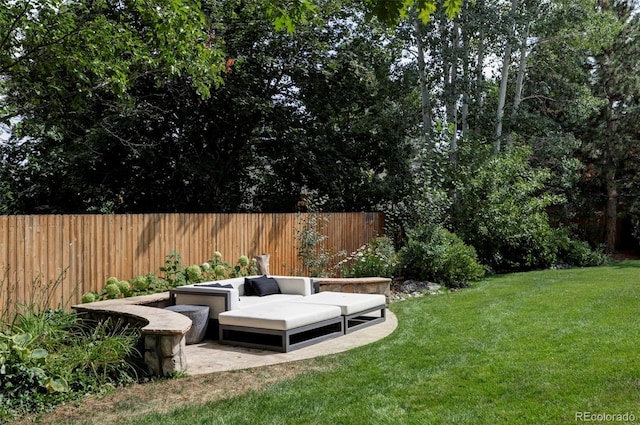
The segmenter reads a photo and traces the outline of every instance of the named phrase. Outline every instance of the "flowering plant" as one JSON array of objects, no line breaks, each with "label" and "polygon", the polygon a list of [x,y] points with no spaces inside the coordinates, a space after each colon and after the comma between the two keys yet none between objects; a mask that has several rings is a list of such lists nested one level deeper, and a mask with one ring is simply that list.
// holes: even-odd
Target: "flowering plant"
[{"label": "flowering plant", "polygon": [[396,268],[398,264],[398,257],[391,240],[385,236],[373,238],[368,244],[363,245],[337,264],[336,266],[341,268],[343,277],[393,277]]}]

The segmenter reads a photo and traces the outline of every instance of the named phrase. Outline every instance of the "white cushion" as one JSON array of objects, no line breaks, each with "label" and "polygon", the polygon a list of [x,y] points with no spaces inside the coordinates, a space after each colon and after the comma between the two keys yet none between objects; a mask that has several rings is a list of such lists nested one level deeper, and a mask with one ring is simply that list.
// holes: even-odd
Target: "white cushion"
[{"label": "white cushion", "polygon": [[386,299],[385,295],[375,294],[368,294],[346,293],[326,291],[300,298],[295,301],[300,303],[320,305],[332,305],[340,307],[342,315],[350,315],[385,305]]},{"label": "white cushion", "polygon": [[269,276],[276,279],[281,292],[284,294],[295,294],[305,296],[312,295],[312,288],[311,279],[307,277],[287,276]]},{"label": "white cushion", "polygon": [[234,307],[239,309],[253,307],[269,303],[277,302],[282,301],[291,301],[301,299],[304,297],[301,295],[279,294],[272,294],[274,295],[263,296],[265,297],[251,296],[240,296],[239,301]]},{"label": "white cushion", "polygon": [[257,305],[251,308],[245,308],[227,311],[219,314],[218,318],[221,325],[230,325],[244,327],[277,330],[289,330],[341,316],[340,308],[336,306],[322,305],[309,305],[301,303],[287,302],[279,302],[277,303],[268,303],[261,305]]}]

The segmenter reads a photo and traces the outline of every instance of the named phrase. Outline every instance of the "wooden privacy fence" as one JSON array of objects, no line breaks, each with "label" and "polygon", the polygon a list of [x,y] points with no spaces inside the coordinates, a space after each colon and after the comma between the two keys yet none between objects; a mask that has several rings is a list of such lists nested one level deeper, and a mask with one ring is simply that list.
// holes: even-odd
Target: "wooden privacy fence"
[{"label": "wooden privacy fence", "polygon": [[[52,215],[0,216],[0,307],[5,308],[16,303],[32,302],[34,295],[51,282],[60,281],[51,295],[51,307],[56,307],[62,302],[79,303],[82,293],[102,289],[108,277],[115,276],[121,279],[129,279],[135,275],[151,273],[162,275],[159,268],[164,265],[167,256],[174,250],[182,256],[182,265],[200,264],[212,257],[215,251],[219,251],[227,262],[234,263],[240,255],[254,256],[266,253],[270,254],[270,273],[286,275],[304,271],[298,258],[295,229],[301,229],[309,214],[152,214],[130,215]],[[323,243],[326,249],[351,252],[374,237],[383,234],[383,215],[379,213],[328,213],[320,215],[327,220],[320,220],[322,233],[328,237]]]}]

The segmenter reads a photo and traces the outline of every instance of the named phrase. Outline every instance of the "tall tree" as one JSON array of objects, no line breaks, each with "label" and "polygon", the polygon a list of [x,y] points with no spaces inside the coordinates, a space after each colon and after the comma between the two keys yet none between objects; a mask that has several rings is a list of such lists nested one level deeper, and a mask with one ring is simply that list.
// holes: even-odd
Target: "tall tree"
[{"label": "tall tree", "polygon": [[617,234],[618,205],[620,201],[620,175],[625,163],[630,158],[629,154],[640,147],[640,141],[635,133],[628,131],[634,127],[628,125],[640,119],[640,112],[635,105],[635,100],[640,94],[640,76],[636,73],[640,66],[640,19],[633,9],[634,1],[599,1],[600,13],[608,16],[614,31],[612,40],[595,53],[593,66],[591,70],[595,79],[592,89],[593,94],[603,100],[599,114],[594,116],[590,126],[597,131],[583,133],[583,137],[593,147],[601,151],[601,157],[597,158],[603,180],[603,185],[606,192],[606,233],[605,240],[608,252],[614,252]]},{"label": "tall tree", "polygon": [[627,169],[633,154],[638,148],[638,138],[635,124],[639,118],[636,99],[640,93],[640,79],[634,69],[640,66],[638,6],[637,1],[598,1],[594,7],[593,1],[575,2],[555,2],[542,26],[538,26],[540,38],[532,52],[531,83],[528,89],[528,111],[538,113],[543,119],[555,122],[561,131],[571,133],[581,142],[581,158],[587,167],[583,175],[583,188],[589,211],[595,214],[601,206],[605,207],[605,240],[608,253],[615,250],[618,209],[621,202],[620,189],[625,186],[622,171]]},{"label": "tall tree", "polygon": [[[388,33],[371,22],[365,24],[363,10],[349,8],[340,13],[340,2],[322,1],[320,19],[332,16],[332,22],[299,22],[293,33],[274,31],[273,17],[256,14],[261,2],[229,1],[204,3],[201,11],[207,30],[204,50],[225,48],[213,80],[224,79],[224,84],[213,88],[208,99],[196,90],[195,77],[185,71],[172,74],[170,65],[148,70],[133,61],[121,76],[126,83],[119,91],[106,84],[92,83],[93,90],[85,89],[85,79],[58,69],[67,62],[58,59],[60,46],[42,47],[42,53],[10,76],[14,91],[10,97],[15,106],[20,96],[43,105],[29,116],[23,108],[22,134],[32,138],[2,146],[4,167],[0,170],[1,180],[11,184],[13,211],[52,212],[236,211],[258,208],[265,210],[292,210],[304,190],[331,194],[334,209],[367,209],[404,190],[409,158],[404,140],[414,121],[406,118],[404,79],[392,73],[395,58],[388,49]],[[104,26],[119,24],[132,29],[131,37],[162,38],[161,32],[151,37],[146,24],[125,3],[108,12]],[[82,59],[82,52],[71,32],[67,43],[71,53]],[[55,83],[42,87],[39,100],[30,88],[48,80]],[[132,44],[153,51],[153,44],[142,39]],[[61,94],[75,96],[72,104],[65,104]],[[367,38],[380,41],[366,44]],[[352,29],[357,19],[359,29]]]},{"label": "tall tree", "polygon": [[498,96],[498,101],[496,121],[495,140],[494,150],[498,153],[501,149],[501,142],[503,127],[504,110],[506,101],[508,79],[511,62],[512,45],[515,31],[515,18],[519,0],[512,0],[509,16],[508,31],[506,35],[506,42],[502,62],[500,85]]}]

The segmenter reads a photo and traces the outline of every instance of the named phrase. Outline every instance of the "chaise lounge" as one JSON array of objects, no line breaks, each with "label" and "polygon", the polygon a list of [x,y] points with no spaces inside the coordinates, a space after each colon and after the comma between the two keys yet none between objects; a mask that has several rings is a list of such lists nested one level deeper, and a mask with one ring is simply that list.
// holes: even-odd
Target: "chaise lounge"
[{"label": "chaise lounge", "polygon": [[280,276],[252,276],[183,286],[171,290],[171,297],[175,304],[205,305],[209,307],[209,335],[223,343],[286,352],[307,346],[327,339],[340,336],[385,320],[385,296],[374,294],[357,294],[330,292],[315,293],[311,279],[306,277]]}]

